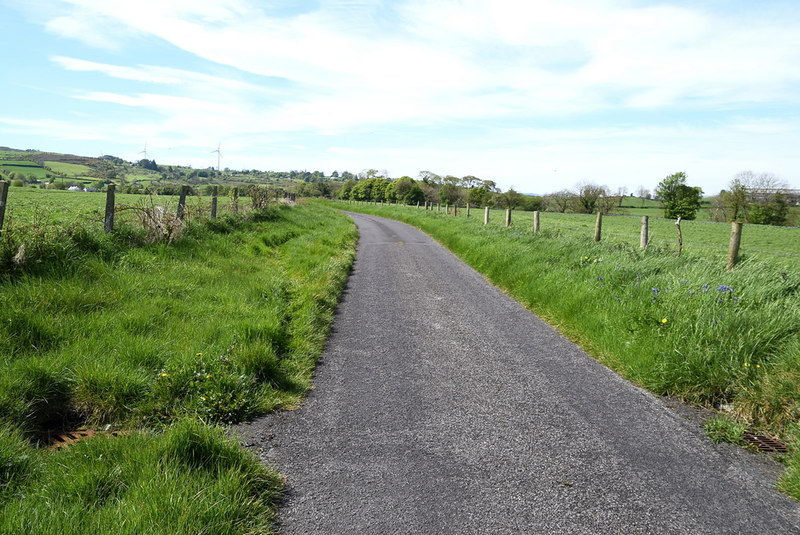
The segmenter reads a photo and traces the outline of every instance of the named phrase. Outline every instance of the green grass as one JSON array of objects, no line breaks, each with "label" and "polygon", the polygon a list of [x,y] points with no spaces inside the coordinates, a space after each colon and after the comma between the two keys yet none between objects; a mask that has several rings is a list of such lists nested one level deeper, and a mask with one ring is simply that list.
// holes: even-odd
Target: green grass
[{"label": "green grass", "polygon": [[0,493],[0,532],[8,535],[38,533],[78,534],[91,533],[206,534],[267,533],[273,516],[273,503],[282,487],[280,476],[264,466],[253,456],[246,453],[219,429],[185,419],[160,433],[135,432],[123,437],[96,437],[59,452],[32,450],[18,434],[0,431],[0,453],[5,484]]},{"label": "green grass", "polygon": [[[643,251],[628,240],[607,239],[596,244],[588,232],[561,232],[542,221],[543,232],[533,235],[525,218],[516,214],[511,229],[496,223],[484,226],[481,217],[460,218],[404,206],[382,206],[338,203],[340,207],[403,220],[424,230],[501,288],[583,346],[590,353],[631,380],[655,392],[710,407],[731,404],[738,421],[792,440],[800,438],[792,431],[800,420],[800,271],[797,263],[784,265],[765,255],[750,255],[731,272],[719,259],[689,252],[678,258],[670,248],[655,245]],[[787,478],[800,478],[800,453],[795,453],[788,465]],[[798,229],[776,229],[796,233]]]},{"label": "green grass", "polygon": [[6,173],[16,172],[28,177],[32,177],[38,179],[45,179],[47,175],[51,173],[35,163],[27,160],[0,160],[0,170]]},{"label": "green grass", "polygon": [[[61,533],[250,533],[266,526],[279,479],[206,425],[237,422],[277,408],[295,406],[309,388],[316,359],[322,350],[338,299],[353,260],[356,234],[352,221],[322,206],[283,207],[239,217],[225,216],[215,220],[195,219],[175,244],[147,244],[142,232],[125,227],[106,235],[92,223],[69,228],[54,225],[42,233],[4,233],[0,249],[0,408],[0,484],[0,533],[56,532]],[[33,446],[51,430],[82,427],[133,430],[123,436],[95,439],[65,451],[43,451]],[[10,258],[23,241],[28,247],[21,265]]]},{"label": "green grass", "polygon": [[69,176],[89,176],[93,171],[91,167],[84,165],[61,162],[49,161],[45,161],[44,165],[56,172],[65,174]]},{"label": "green grass", "polygon": [[[740,253],[744,257],[752,257],[787,266],[796,265],[800,260],[800,228],[762,225],[744,225]],[[681,227],[684,253],[703,256],[724,262],[727,257],[731,228],[730,223],[718,223],[707,221],[681,221]],[[557,231],[562,234],[593,237],[596,215],[567,213],[541,212],[540,221],[542,231]],[[641,216],[607,215],[601,220],[604,239],[638,246],[640,239]],[[656,246],[677,250],[678,235],[674,220],[651,217],[649,221],[650,243]],[[533,212],[514,211],[512,217],[515,227],[533,228]],[[490,210],[490,225],[502,226],[504,222],[504,210]],[[471,209],[472,217],[482,220],[483,209]],[[462,208],[459,212],[459,217],[464,216],[466,211]]]},{"label": "green grass", "polygon": [[[99,192],[74,192],[63,190],[49,190],[37,188],[9,188],[6,212],[6,222],[4,226],[29,226],[35,223],[40,226],[47,226],[80,223],[84,222],[102,226],[107,194]],[[117,193],[115,198],[118,209],[116,220],[123,221],[134,221],[140,208],[156,205],[168,206],[170,210],[176,210],[178,201],[178,196],[154,196]],[[211,197],[191,196],[187,199],[188,211],[190,215],[207,216],[210,212]],[[219,213],[230,213],[230,197],[219,197]],[[247,206],[247,199],[240,199],[241,206]]]}]

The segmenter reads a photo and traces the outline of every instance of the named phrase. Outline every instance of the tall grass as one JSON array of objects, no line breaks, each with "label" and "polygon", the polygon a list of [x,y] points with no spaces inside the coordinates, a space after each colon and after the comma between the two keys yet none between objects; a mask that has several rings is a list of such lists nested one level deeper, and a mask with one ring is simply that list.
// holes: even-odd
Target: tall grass
[{"label": "tall grass", "polygon": [[[398,219],[420,227],[526,306],[548,320],[607,365],[656,393],[711,407],[733,406],[733,414],[742,422],[760,430],[781,435],[800,447],[797,425],[800,420],[800,271],[751,258],[728,272],[720,262],[693,255],[676,256],[672,250],[656,247],[644,249],[612,239],[596,243],[588,236],[530,232],[527,226],[506,228],[496,225],[483,226],[481,218],[460,218],[399,206],[339,205],[347,208]],[[800,453],[794,453],[786,481],[796,481],[800,470]],[[800,488],[793,494],[800,499]]]},{"label": "tall grass", "polygon": [[[356,233],[351,221],[334,211],[320,206],[280,207],[239,217],[199,220],[183,229],[182,238],[173,244],[149,243],[138,232],[124,227],[109,236],[98,230],[63,231],[59,238],[16,235],[38,253],[24,262],[9,261],[0,289],[0,461],[7,459],[0,471],[0,533],[52,531],[67,533],[84,532],[245,533],[263,525],[277,480],[236,457],[236,470],[215,468],[233,448],[211,429],[191,421],[218,424],[238,422],[273,409],[296,404],[309,387],[314,364],[324,344],[336,304],[353,259]],[[127,430],[166,429],[163,433],[139,432],[106,439],[94,439],[63,452],[42,452],[32,446],[53,431],[85,426]],[[202,447],[190,470],[164,456],[164,449],[184,442],[198,436]],[[80,481],[70,482],[56,470],[72,471]],[[77,520],[89,510],[88,520]],[[55,509],[46,513],[45,502]]]}]

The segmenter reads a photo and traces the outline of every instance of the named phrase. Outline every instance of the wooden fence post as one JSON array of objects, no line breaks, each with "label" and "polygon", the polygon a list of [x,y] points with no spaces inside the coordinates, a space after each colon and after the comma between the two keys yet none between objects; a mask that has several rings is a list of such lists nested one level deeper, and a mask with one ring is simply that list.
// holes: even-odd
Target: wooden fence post
[{"label": "wooden fence post", "polygon": [[484,210],[484,225],[487,225],[489,222],[489,208],[487,205]]},{"label": "wooden fence post", "polygon": [[470,216],[470,203],[467,203],[466,206],[466,217],[469,218]]},{"label": "wooden fence post", "polygon": [[107,191],[104,222],[104,229],[106,233],[110,233],[113,231],[115,210],[115,184],[109,184],[107,187]]},{"label": "wooden fence post", "polygon": [[181,187],[178,206],[177,210],[176,217],[179,221],[182,220],[185,212],[186,202],[186,197],[188,193],[189,187],[185,185]]},{"label": "wooden fence post", "polygon": [[534,233],[539,233],[540,231],[540,212],[538,211],[534,211],[533,216],[533,229]]},{"label": "wooden fence post", "polygon": [[234,187],[233,192],[233,200],[232,205],[234,214],[238,214],[238,205],[239,191],[238,187]]},{"label": "wooden fence post", "polygon": [[681,223],[681,217],[679,216],[676,221],[675,223],[678,236],[678,246],[677,255],[680,256],[682,252],[682,247],[683,243],[682,236],[682,230],[680,225]]},{"label": "wooden fence post", "polygon": [[730,271],[737,263],[743,225],[742,223],[733,221],[732,224],[728,254],[727,267]]},{"label": "wooden fence post", "polygon": [[3,181],[0,180],[0,231],[2,231],[4,220],[8,194],[9,186],[9,182]]},{"label": "wooden fence post", "polygon": [[441,205],[437,203],[437,213],[441,211]]},{"label": "wooden fence post", "polygon": [[456,217],[458,216],[458,206],[457,202],[454,206],[453,214],[455,218]]},{"label": "wooden fence post", "polygon": [[[212,190],[211,211],[211,218],[217,218],[218,198],[218,186],[214,185]],[[276,200],[277,198],[277,192],[276,194]]]},{"label": "wooden fence post", "polygon": [[505,226],[510,228],[511,224],[511,208],[507,208],[506,210],[505,217]]},{"label": "wooden fence post", "polygon": [[640,248],[646,248],[649,243],[649,216],[644,215],[646,216],[642,216],[641,222],[640,239]]},{"label": "wooden fence post", "polygon": [[602,213],[598,211],[596,219],[594,234],[594,241],[598,243],[601,239],[602,219]]}]

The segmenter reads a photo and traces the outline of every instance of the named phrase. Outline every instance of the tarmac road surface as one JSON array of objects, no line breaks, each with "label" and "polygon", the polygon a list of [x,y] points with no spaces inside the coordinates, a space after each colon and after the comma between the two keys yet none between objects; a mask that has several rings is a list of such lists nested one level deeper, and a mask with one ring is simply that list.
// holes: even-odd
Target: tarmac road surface
[{"label": "tarmac road surface", "polygon": [[499,290],[426,235],[405,224],[362,214],[351,214],[361,232],[356,263],[334,321],[334,330],[316,373],[315,388],[301,409],[272,414],[238,428],[245,442],[288,477],[287,492],[278,513],[278,532],[284,534],[638,534],[783,534],[800,533],[800,505],[774,490],[777,463],[730,446],[712,445],[698,426],[653,396],[620,378]]}]

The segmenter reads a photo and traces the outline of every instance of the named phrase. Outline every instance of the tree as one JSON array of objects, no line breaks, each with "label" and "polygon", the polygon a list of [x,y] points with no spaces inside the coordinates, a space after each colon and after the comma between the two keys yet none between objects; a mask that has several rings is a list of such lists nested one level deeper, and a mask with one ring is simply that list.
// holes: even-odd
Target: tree
[{"label": "tree", "polygon": [[506,192],[495,195],[495,205],[501,208],[508,208],[513,209],[517,207],[522,203],[523,197],[520,193],[516,192],[512,187]]},{"label": "tree", "polygon": [[461,181],[463,186],[468,189],[473,188],[479,185],[482,181],[478,178],[472,175],[469,175],[462,177]]},{"label": "tree", "polygon": [[421,171],[418,175],[418,179],[419,179],[426,184],[433,186],[438,186],[442,181],[442,177],[432,172],[428,171]]},{"label": "tree", "polygon": [[406,203],[405,199],[409,192],[415,184],[415,182],[411,177],[404,176],[391,183],[390,188],[390,197],[401,202]]},{"label": "tree", "polygon": [[342,187],[338,192],[338,198],[346,200],[351,199],[351,192],[357,183],[355,179],[349,179],[344,183]]},{"label": "tree", "polygon": [[674,219],[679,217],[683,219],[690,220],[695,219],[696,215],[700,208],[702,197],[702,189],[698,187],[691,187],[686,184],[687,178],[685,172],[678,172],[663,179],[658,185],[656,189],[656,197],[661,200],[664,207],[664,213],[666,218]]},{"label": "tree", "polygon": [[461,194],[460,188],[456,184],[452,182],[445,182],[439,189],[438,195],[441,203],[450,205],[455,204],[460,200]]},{"label": "tree", "polygon": [[479,207],[492,206],[493,204],[493,196],[491,191],[484,186],[476,187],[470,189],[468,193],[467,200],[470,205]]},{"label": "tree", "polygon": [[571,190],[563,189],[545,196],[545,201],[548,212],[550,211],[565,213],[572,199],[575,195]]},{"label": "tree", "polygon": [[576,211],[580,213],[594,213],[598,208],[599,199],[608,195],[608,190],[606,186],[600,186],[590,182],[584,182],[577,185],[578,194],[575,199],[576,205]]}]

